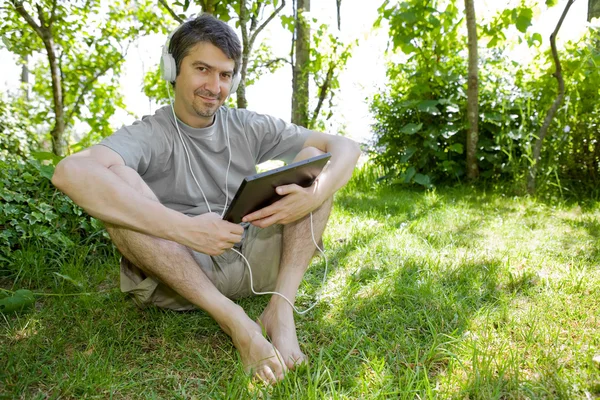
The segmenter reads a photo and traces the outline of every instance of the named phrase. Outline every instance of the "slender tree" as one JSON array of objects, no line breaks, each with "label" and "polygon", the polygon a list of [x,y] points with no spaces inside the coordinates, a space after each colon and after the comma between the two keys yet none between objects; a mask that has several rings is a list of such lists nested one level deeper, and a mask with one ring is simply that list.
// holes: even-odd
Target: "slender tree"
[{"label": "slender tree", "polygon": [[[36,83],[32,88],[35,94],[23,110],[23,115],[31,115],[37,107],[39,113],[27,121],[33,125],[43,126],[50,125],[50,137],[53,153],[62,156],[68,152],[69,128],[79,121],[87,122],[93,132],[103,135],[110,129],[109,118],[117,106],[124,106],[117,91],[117,78],[129,44],[141,32],[154,32],[157,20],[149,10],[149,2],[137,2],[134,7],[126,0],[115,1],[108,12],[100,11],[100,0],[73,1],[67,2],[63,0],[29,1],[11,0],[0,9],[4,14],[0,22],[0,32],[9,51],[23,58],[38,54],[45,56],[45,62],[36,64],[32,70]],[[107,76],[108,82],[99,82],[99,77]]]},{"label": "slender tree", "polygon": [[276,6],[277,2],[273,2],[274,9],[266,19],[260,19],[263,11],[268,2],[262,1],[257,1],[255,6],[248,7],[246,0],[240,0],[239,5],[240,29],[241,29],[243,50],[242,52],[241,81],[236,93],[237,95],[237,108],[247,108],[248,105],[246,97],[246,80],[251,53],[256,42],[257,37],[263,30],[281,11],[285,6],[285,0],[281,0],[279,6]]},{"label": "slender tree", "polygon": [[478,178],[479,172],[476,155],[478,140],[478,49],[477,30],[474,4],[474,0],[465,0],[465,7],[468,38],[468,80],[467,103],[467,115],[468,125],[466,149],[466,160],[467,178],[472,180]]},{"label": "slender tree", "polygon": [[305,12],[310,12],[310,0],[296,0],[295,15],[295,24],[293,44],[292,65],[293,74],[292,79],[293,94],[292,97],[292,110],[291,121],[298,125],[308,127],[309,123],[309,113],[308,109],[309,93],[309,76],[310,48],[310,27],[306,17]]},{"label": "slender tree", "polygon": [[63,90],[62,75],[60,70],[57,49],[54,39],[55,31],[54,26],[56,21],[57,11],[57,0],[53,1],[51,10],[47,12],[38,4],[36,8],[37,17],[38,21],[26,10],[22,1],[11,0],[16,12],[26,21],[29,26],[39,37],[42,41],[45,48],[50,69],[51,82],[53,98],[53,109],[55,117],[54,123],[51,132],[53,152],[58,155],[64,155],[66,151],[66,142],[64,137],[65,125],[65,110],[63,98]]},{"label": "slender tree", "polygon": [[527,178],[527,190],[529,194],[534,194],[536,190],[536,180],[537,168],[540,158],[543,141],[547,135],[549,127],[553,119],[556,112],[563,101],[565,92],[565,88],[561,65],[556,45],[556,38],[564,20],[571,6],[575,0],[569,0],[566,5],[564,10],[554,31],[550,36],[551,50],[556,69],[553,75],[558,80],[558,93],[545,118],[543,124],[535,141],[533,152],[532,161]]}]

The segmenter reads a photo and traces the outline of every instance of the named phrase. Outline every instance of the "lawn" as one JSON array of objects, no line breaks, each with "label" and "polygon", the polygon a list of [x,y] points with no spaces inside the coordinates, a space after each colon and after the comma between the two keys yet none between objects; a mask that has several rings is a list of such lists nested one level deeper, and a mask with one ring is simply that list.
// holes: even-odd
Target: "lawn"
[{"label": "lawn", "polygon": [[[322,288],[321,302],[309,315],[297,317],[298,337],[311,363],[291,373],[274,388],[250,380],[242,371],[234,347],[215,322],[202,311],[181,313],[156,309],[138,310],[118,289],[118,257],[111,248],[92,245],[96,237],[65,251],[36,242],[15,252],[11,271],[4,269],[3,287],[11,290],[28,288],[38,292],[35,307],[16,314],[0,315],[0,398],[44,399],[48,398],[205,399],[277,398],[319,399],[440,398],[475,399],[600,398],[600,364],[593,359],[600,354],[600,206],[593,202],[579,204],[549,203],[465,186],[427,191],[373,186],[367,174],[360,175],[339,195],[324,239],[329,265],[325,287],[320,286],[326,263],[315,257],[297,300],[301,309],[310,304]],[[261,297],[239,301],[252,317],[258,316],[269,298]]]}]

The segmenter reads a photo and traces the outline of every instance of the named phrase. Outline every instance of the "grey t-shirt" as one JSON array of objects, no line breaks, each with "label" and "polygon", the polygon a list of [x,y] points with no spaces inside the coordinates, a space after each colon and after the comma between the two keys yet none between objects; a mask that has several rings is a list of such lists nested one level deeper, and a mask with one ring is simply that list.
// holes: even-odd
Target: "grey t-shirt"
[{"label": "grey t-shirt", "polygon": [[[178,119],[178,126],[189,151],[191,168],[207,199],[213,212],[222,213],[226,200],[225,179],[229,156],[227,137],[228,133],[231,152],[231,161],[227,185],[230,202],[244,177],[256,173],[256,164],[274,159],[290,162],[301,149],[311,131],[276,118],[243,109],[220,107],[211,126],[204,128],[192,128]],[[120,129],[100,143],[120,154],[126,165],[137,171],[162,203],[169,208],[190,215],[200,215],[208,211],[201,192],[191,175],[187,157],[176,128],[171,107],[166,105],[155,113]]]}]

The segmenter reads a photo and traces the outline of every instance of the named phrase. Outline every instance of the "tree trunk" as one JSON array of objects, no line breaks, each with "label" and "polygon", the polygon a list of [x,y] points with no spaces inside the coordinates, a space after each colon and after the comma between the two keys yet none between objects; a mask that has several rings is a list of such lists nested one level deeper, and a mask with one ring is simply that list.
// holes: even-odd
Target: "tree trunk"
[{"label": "tree trunk", "polygon": [[341,30],[341,6],[342,0],[336,0],[337,14],[337,22],[338,30]]},{"label": "tree trunk", "polygon": [[240,16],[240,28],[242,35],[242,57],[240,69],[241,80],[236,93],[237,101],[237,107],[244,109],[248,106],[246,95],[245,78],[246,80],[249,57],[251,49],[250,40],[250,36],[248,32],[248,23],[249,19],[247,6],[245,1],[243,0],[240,3],[239,18]]},{"label": "tree trunk", "polygon": [[65,122],[62,81],[62,74],[57,60],[54,42],[52,32],[52,22],[54,18],[54,14],[48,19],[46,19],[40,6],[38,6],[38,17],[40,21],[39,25],[33,19],[25,9],[22,2],[11,0],[16,10],[43,41],[47,54],[50,67],[51,79],[51,84],[53,92],[53,108],[55,116],[54,126],[51,131],[52,143],[52,149],[55,154],[61,156],[65,155],[66,151],[66,141],[64,137],[65,131]]},{"label": "tree trunk", "polygon": [[261,22],[260,17],[262,13],[265,3],[260,1],[256,1],[256,6],[252,5],[251,10],[251,15],[245,1],[240,1],[239,18],[240,16],[240,27],[242,34],[242,62],[240,68],[241,80],[237,90],[237,108],[247,108],[248,103],[246,97],[246,87],[245,82],[247,75],[248,66],[252,50],[257,37],[260,33],[275,17],[285,6],[285,0],[281,0],[279,6],[273,10],[271,14],[266,19]]},{"label": "tree trunk", "polygon": [[467,114],[468,124],[466,150],[466,160],[467,178],[471,180],[478,178],[479,174],[479,170],[476,156],[478,140],[478,60],[477,35],[474,0],[465,0],[465,7],[468,37],[468,80],[467,103]]},{"label": "tree trunk", "polygon": [[309,126],[306,126],[310,129],[314,129],[314,127],[320,112],[323,104],[329,91],[329,87],[333,78],[334,72],[336,65],[332,62],[331,62],[323,84],[318,88],[319,96],[317,105],[309,121]]},{"label": "tree trunk", "polygon": [[21,85],[23,92],[23,96],[25,100],[29,100],[30,89],[29,80],[29,74],[28,63],[29,57],[28,55],[24,55],[22,61],[21,81]]},{"label": "tree trunk", "polygon": [[66,146],[67,144],[64,136],[65,132],[64,105],[63,101],[62,76],[57,60],[54,45],[53,39],[50,32],[46,31],[43,39],[47,52],[51,71],[53,95],[54,104],[55,122],[54,126],[51,132],[53,151],[56,155],[63,156],[66,154]]},{"label": "tree trunk", "polygon": [[556,72],[552,75],[558,80],[558,92],[557,97],[550,108],[545,118],[535,143],[533,151],[532,161],[527,178],[527,190],[529,194],[534,194],[536,190],[536,184],[537,166],[540,159],[542,144],[548,132],[549,127],[555,114],[564,98],[565,91],[564,82],[562,74],[562,70],[556,46],[556,37],[565,18],[571,6],[575,0],[569,0],[553,33],[551,34],[550,39],[553,59],[556,67]]},{"label": "tree trunk", "polygon": [[215,15],[216,7],[216,3],[219,1],[215,2],[214,0],[199,0],[199,3],[202,9],[202,12],[207,13],[213,15]]},{"label": "tree trunk", "polygon": [[590,22],[593,18],[597,18],[600,17],[600,0],[588,0],[588,8],[587,21]]},{"label": "tree trunk", "polygon": [[310,28],[303,12],[310,10],[310,0],[297,0],[295,28],[295,59],[292,65],[293,71],[293,76],[292,83],[293,87],[292,102],[292,115],[291,117],[292,123],[302,126],[307,127],[309,122],[308,108],[309,98],[309,75],[308,66],[310,58]]}]

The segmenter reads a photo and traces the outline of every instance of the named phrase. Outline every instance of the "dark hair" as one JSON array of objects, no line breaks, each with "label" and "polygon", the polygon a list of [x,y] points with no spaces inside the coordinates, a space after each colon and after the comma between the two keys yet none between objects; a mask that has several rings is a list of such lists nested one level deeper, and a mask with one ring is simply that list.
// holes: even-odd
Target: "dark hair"
[{"label": "dark hair", "polygon": [[169,52],[173,57],[176,64],[176,76],[179,75],[180,68],[182,60],[187,56],[191,48],[200,42],[209,42],[218,48],[229,58],[235,61],[234,70],[234,74],[239,72],[242,49],[239,39],[234,30],[224,22],[209,14],[202,14],[194,19],[187,21],[177,29],[170,40],[169,47]]}]

